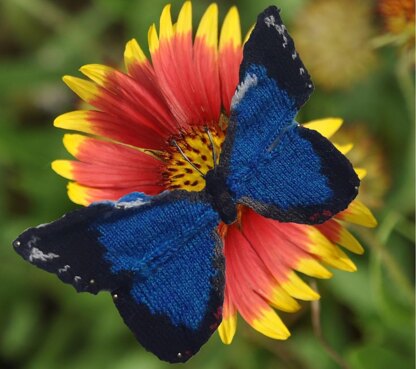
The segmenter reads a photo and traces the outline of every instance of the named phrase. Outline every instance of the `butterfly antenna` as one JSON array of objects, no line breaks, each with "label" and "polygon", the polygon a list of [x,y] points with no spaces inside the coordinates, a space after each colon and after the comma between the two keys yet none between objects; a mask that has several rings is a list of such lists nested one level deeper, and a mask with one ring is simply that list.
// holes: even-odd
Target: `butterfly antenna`
[{"label": "butterfly antenna", "polygon": [[207,134],[211,145],[212,153],[214,168],[216,167],[217,159],[217,158],[214,141],[211,133],[208,127],[205,127],[205,130]]},{"label": "butterfly antenna", "polygon": [[192,162],[186,155],[178,144],[174,139],[173,141],[172,139],[171,144],[176,147],[178,151],[182,156],[185,160],[187,162],[203,177],[201,178],[205,178],[205,176]]}]

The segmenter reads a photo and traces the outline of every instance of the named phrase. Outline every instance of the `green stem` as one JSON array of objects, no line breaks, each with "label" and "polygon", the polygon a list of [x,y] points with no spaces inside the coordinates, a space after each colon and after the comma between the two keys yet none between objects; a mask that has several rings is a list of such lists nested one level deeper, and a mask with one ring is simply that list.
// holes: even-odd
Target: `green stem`
[{"label": "green stem", "polygon": [[18,6],[33,17],[48,27],[52,28],[56,28],[62,23],[66,21],[66,15],[56,6],[52,2],[41,0],[13,0],[12,3]]},{"label": "green stem", "polygon": [[409,113],[412,121],[414,121],[415,108],[414,103],[415,90],[414,81],[414,75],[412,72],[414,69],[415,60],[414,49],[408,48],[403,47],[403,51],[402,49],[400,55],[397,65],[396,74],[401,91],[406,102]]},{"label": "green stem", "polygon": [[283,363],[285,368],[290,369],[313,369],[308,363],[304,363],[300,360],[299,355],[292,351],[288,346],[283,344],[279,342],[269,340],[265,340],[264,337],[255,332],[250,328],[246,333],[248,338],[252,343],[261,348],[268,351],[270,353],[276,358]]},{"label": "green stem", "polygon": [[391,213],[386,216],[384,222],[380,225],[378,234],[365,229],[355,228],[355,231],[363,240],[380,258],[396,285],[402,289],[406,297],[411,304],[413,304],[415,298],[415,294],[412,286],[408,279],[402,272],[402,270],[395,260],[386,249],[384,245],[388,240],[392,231],[397,223],[399,218],[396,213]]},{"label": "green stem", "polygon": [[[313,330],[316,337],[320,343],[323,348],[332,359],[338,364],[340,368],[345,369],[350,369],[349,365],[345,361],[343,357],[330,345],[323,335],[321,326],[320,313],[320,300],[316,300],[311,302],[311,315]],[[319,293],[316,280],[311,280],[310,283],[311,287],[318,293]]]}]

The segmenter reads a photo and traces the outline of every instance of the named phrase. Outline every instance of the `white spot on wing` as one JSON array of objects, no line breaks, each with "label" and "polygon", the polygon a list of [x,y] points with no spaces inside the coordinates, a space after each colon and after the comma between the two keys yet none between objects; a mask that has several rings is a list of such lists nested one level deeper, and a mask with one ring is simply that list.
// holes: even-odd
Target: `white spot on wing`
[{"label": "white spot on wing", "polygon": [[41,240],[38,237],[34,236],[33,235],[29,241],[28,241],[27,245],[30,249],[31,248],[37,243],[37,241]]},{"label": "white spot on wing", "polygon": [[60,256],[51,252],[49,253],[44,253],[39,249],[35,247],[32,247],[30,252],[29,259],[30,262],[37,260],[45,262],[59,257]]},{"label": "white spot on wing", "polygon": [[256,86],[258,82],[257,76],[253,74],[254,75],[247,74],[245,77],[244,81],[239,84],[241,85],[238,85],[237,89],[232,99],[231,106],[233,110],[240,102],[244,97],[247,91],[252,87]]},{"label": "white spot on wing", "polygon": [[59,268],[58,271],[60,273],[67,272],[70,268],[70,266],[69,265],[65,265],[63,268]]},{"label": "white spot on wing", "polygon": [[[285,49],[288,43],[288,40],[285,34],[286,27],[282,24],[283,25],[276,24],[276,20],[274,16],[273,15],[269,15],[271,16],[265,17],[264,21],[268,28],[272,27],[276,29],[280,36],[281,35],[283,39],[283,43],[282,45]],[[293,54],[292,57],[293,59]]]},{"label": "white spot on wing", "polygon": [[128,201],[124,202],[120,202],[115,204],[115,207],[118,208],[124,208],[122,209],[137,207],[145,204],[149,202],[150,201],[143,200],[145,199],[137,199],[137,200],[129,202]]}]

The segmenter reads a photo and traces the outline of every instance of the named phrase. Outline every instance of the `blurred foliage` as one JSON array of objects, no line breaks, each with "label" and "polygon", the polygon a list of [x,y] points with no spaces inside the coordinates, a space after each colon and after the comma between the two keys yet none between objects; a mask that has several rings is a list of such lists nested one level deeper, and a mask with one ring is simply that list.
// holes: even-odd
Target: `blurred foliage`
[{"label": "blurred foliage", "polygon": [[[77,101],[59,78],[65,74],[75,74],[78,67],[84,64],[98,62],[120,65],[125,42],[133,37],[146,45],[147,27],[158,19],[165,0],[1,0],[0,5],[0,277],[0,368],[51,369],[59,368],[96,369],[152,369],[169,367],[139,346],[121,320],[108,295],[80,295],[57,279],[23,262],[12,250],[11,241],[26,227],[51,220],[76,207],[66,198],[65,182],[50,170],[50,161],[67,156],[61,143],[62,132],[51,126],[56,115],[73,109]],[[384,156],[384,175],[390,176],[388,190],[382,207],[375,212],[380,226],[374,230],[352,229],[368,251],[363,257],[353,257],[360,269],[355,274],[337,272],[332,280],[319,282],[321,295],[321,329],[326,340],[351,369],[414,368],[414,297],[413,286],[414,264],[414,67],[408,48],[374,42],[378,61],[364,78],[345,91],[327,92],[319,87],[301,114],[300,121],[327,116],[342,116],[348,124],[360,123],[377,139]],[[210,368],[248,368],[329,369],[338,367],[313,332],[308,303],[299,314],[283,316],[292,331],[292,337],[286,342],[273,341],[251,330],[241,321],[235,340],[231,346],[223,346],[216,334],[185,367]],[[254,23],[256,15],[270,3],[265,0],[237,0],[245,31]],[[310,0],[279,1],[288,27]],[[373,11],[367,20],[383,36],[382,22],[377,18],[376,5],[370,2]],[[209,1],[194,1],[194,22],[199,18]],[[220,1],[220,11],[222,18],[232,2]],[[182,2],[173,1],[174,13]]]}]

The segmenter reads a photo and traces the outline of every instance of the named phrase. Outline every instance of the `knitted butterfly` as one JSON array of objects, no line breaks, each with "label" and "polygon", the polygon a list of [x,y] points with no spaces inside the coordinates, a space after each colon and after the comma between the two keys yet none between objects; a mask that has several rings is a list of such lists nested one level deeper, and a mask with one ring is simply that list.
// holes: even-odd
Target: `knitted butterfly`
[{"label": "knitted butterfly", "polygon": [[[221,323],[224,286],[224,262],[221,239],[217,232],[220,221],[230,225],[237,220],[237,205],[241,204],[250,207],[263,216],[283,222],[295,222],[307,224],[321,223],[347,207],[357,194],[359,181],[350,163],[329,141],[316,132],[299,126],[294,119],[298,110],[307,100],[313,89],[311,80],[275,7],[270,7],[258,16],[257,23],[245,47],[240,72],[240,80],[231,104],[231,116],[226,138],[218,164],[204,176],[206,187],[201,192],[171,191],[153,197],[133,192],[115,202],[107,201],[94,203],[88,207],[67,214],[54,222],[26,230],[14,242],[15,249],[25,260],[49,272],[55,273],[63,282],[73,285],[78,292],[89,292],[95,294],[103,290],[111,292],[115,304],[125,322],[143,346],[163,360],[171,362],[184,362],[197,352]],[[214,164],[216,154],[213,148]]]}]

